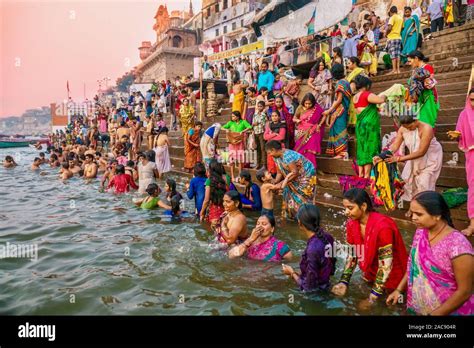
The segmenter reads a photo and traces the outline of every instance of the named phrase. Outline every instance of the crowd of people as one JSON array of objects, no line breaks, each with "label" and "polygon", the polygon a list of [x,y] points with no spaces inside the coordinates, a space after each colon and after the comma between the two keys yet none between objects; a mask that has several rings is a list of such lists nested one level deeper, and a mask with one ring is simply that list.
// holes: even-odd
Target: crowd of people
[{"label": "crowd of people", "polygon": [[[439,102],[434,69],[419,49],[419,9],[404,8],[405,22],[397,13],[397,7],[392,7],[385,28],[374,13],[363,14],[359,28],[351,26],[341,47],[334,47],[331,52],[320,51],[306,83],[310,91],[300,99],[299,94],[304,85],[303,78],[286,73],[285,67],[294,64],[295,58],[284,55],[290,47],[268,52],[272,60],[251,61],[240,58],[217,67],[203,60],[204,79],[226,78],[232,103],[232,118],[225,124],[216,123],[206,128],[196,117],[196,100],[202,96],[178,81],[157,83],[144,95],[136,91],[128,99],[103,103],[96,99],[97,115],[92,120],[77,116],[65,130],[51,135],[47,149],[49,160],[42,151],[30,167],[36,172],[44,165],[59,169],[60,178],[66,181],[77,175],[91,181],[101,176],[100,189],[120,194],[138,190],[134,203],[142,209],[161,209],[174,218],[195,215],[197,219],[208,222],[218,241],[228,248],[229,258],[245,257],[256,260],[280,262],[294,258],[282,232],[276,239],[275,194],[282,194],[282,217],[295,220],[307,239],[307,245],[302,255],[299,272],[285,264],[281,270],[304,291],[328,291],[337,296],[346,296],[354,270],[358,266],[371,287],[366,299],[358,305],[366,310],[386,295],[386,304],[398,303],[402,292],[407,294],[406,302],[408,313],[422,315],[474,314],[474,298],[472,294],[474,252],[468,238],[474,231],[474,174],[472,170],[474,149],[474,88],[469,93],[465,109],[460,116],[456,130],[449,133],[466,155],[469,225],[462,233],[454,228],[446,200],[434,190],[442,168],[443,150],[435,135]],[[332,159],[349,159],[349,145],[353,138],[356,148],[354,180],[345,191],[342,204],[349,219],[346,228],[348,245],[361,247],[363,254],[349,254],[340,279],[331,285],[336,269],[336,254],[327,252],[334,244],[334,238],[324,228],[316,201],[317,170],[318,158],[324,154]],[[406,61],[411,66],[412,72],[407,85],[397,84],[380,94],[371,93],[371,77],[377,73],[376,47],[383,35],[387,40],[387,50],[395,74]],[[373,203],[391,208],[400,198],[410,202],[409,213],[417,228],[409,254],[397,226],[391,218],[375,211]],[[169,129],[179,129],[184,139],[184,166],[180,169],[194,174],[183,193],[178,192],[176,182],[165,174],[171,171]],[[387,110],[394,121],[394,137],[382,147],[380,118]],[[260,213],[255,229],[249,228],[246,215],[251,211]],[[195,202],[194,212],[184,212],[183,194]],[[219,144],[219,134],[225,131],[228,148],[224,152]],[[14,167],[17,163],[8,155],[3,167]],[[248,151],[257,153],[254,163],[245,160]],[[340,36],[340,28],[335,28],[330,38]],[[164,116],[172,113],[173,119],[168,125]],[[399,176],[397,163],[406,163]],[[226,172],[224,161],[231,165],[230,175]],[[253,182],[252,167],[260,186]],[[158,185],[164,181],[164,194]]]}]

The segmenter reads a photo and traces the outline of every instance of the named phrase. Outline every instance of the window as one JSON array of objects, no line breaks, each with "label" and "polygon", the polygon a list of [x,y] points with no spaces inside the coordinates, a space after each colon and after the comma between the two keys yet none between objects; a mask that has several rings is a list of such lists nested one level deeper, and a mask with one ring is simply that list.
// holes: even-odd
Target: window
[{"label": "window", "polygon": [[228,33],[227,32],[227,26],[224,26],[224,34]]},{"label": "window", "polygon": [[239,47],[239,45],[238,41],[234,39],[231,43],[231,48],[233,49]]},{"label": "window", "polygon": [[232,29],[233,31],[236,30],[237,24],[236,26],[236,22],[232,23]]},{"label": "window", "polygon": [[241,23],[241,27],[244,27],[244,21],[242,18]]},{"label": "window", "polygon": [[172,46],[176,48],[181,48],[182,46],[182,39],[181,37],[176,35],[176,36],[173,37],[172,42]]},{"label": "window", "polygon": [[215,6],[215,12],[218,13],[219,13],[219,4],[218,2]]},{"label": "window", "polygon": [[218,37],[219,35],[219,29],[217,28],[215,32],[217,34],[214,36]]},{"label": "window", "polygon": [[211,9],[209,6],[207,9],[207,14],[206,18],[210,17],[211,13]]},{"label": "window", "polygon": [[228,0],[223,0],[223,9],[227,9],[228,7]]},{"label": "window", "polygon": [[249,43],[247,37],[243,37],[241,40],[241,46],[247,45]]}]

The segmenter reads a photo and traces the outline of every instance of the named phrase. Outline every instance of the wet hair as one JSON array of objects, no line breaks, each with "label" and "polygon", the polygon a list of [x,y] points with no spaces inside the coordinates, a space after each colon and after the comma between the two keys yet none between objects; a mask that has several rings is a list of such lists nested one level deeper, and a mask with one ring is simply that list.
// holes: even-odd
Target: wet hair
[{"label": "wet hair", "polygon": [[401,125],[407,125],[412,123],[416,121],[416,119],[414,115],[410,113],[405,113],[399,116],[399,121]]},{"label": "wet hair", "polygon": [[[50,158],[55,161],[59,160],[58,159],[58,156],[57,155],[53,153],[54,154],[51,154]],[[14,159],[10,156],[7,156],[6,159],[7,160],[10,158],[12,160]]]},{"label": "wet hair", "polygon": [[373,205],[369,195],[365,190],[358,188],[352,188],[345,192],[343,196],[343,199],[345,199],[353,203],[357,204],[358,207],[360,207],[365,203],[367,206],[367,212],[371,212],[374,211]]},{"label": "wet hair", "polygon": [[335,80],[339,80],[343,79],[345,75],[344,70],[344,66],[341,64],[334,64],[331,70],[331,74]]},{"label": "wet hair", "polygon": [[350,57],[349,60],[350,61],[356,65],[358,67],[360,67],[360,59],[358,57],[352,56],[354,57]]},{"label": "wet hair", "polygon": [[[299,209],[296,216],[296,220],[301,224],[308,230],[315,233],[316,237],[320,240],[326,245],[331,244],[326,235],[325,231],[321,228],[320,224],[321,220],[321,216],[320,211],[318,207],[312,204],[303,204]],[[335,273],[336,260],[335,256],[330,258],[331,264],[331,276]]]},{"label": "wet hair", "polygon": [[242,211],[242,204],[241,197],[239,192],[234,190],[232,190],[225,193],[225,196],[228,196],[233,202],[238,204],[238,209]]},{"label": "wet hair", "polygon": [[34,162],[42,160],[38,157],[35,157],[34,160]]},{"label": "wet hair", "polygon": [[151,196],[153,195],[158,191],[159,193],[160,189],[159,187],[156,183],[152,183],[148,185],[146,189],[147,194]]},{"label": "wet hair", "polygon": [[266,214],[263,214],[259,217],[266,217],[270,223],[270,225],[274,228],[276,225],[276,221],[274,217],[270,215]]},{"label": "wet hair", "polygon": [[257,106],[263,106],[264,107],[265,106],[265,102],[263,101],[258,101],[257,104]]},{"label": "wet hair", "polygon": [[265,150],[277,150],[277,151],[282,149],[282,145],[279,141],[273,140],[268,142],[267,142],[265,146]]},{"label": "wet hair", "polygon": [[133,160],[129,160],[129,162],[128,160],[126,164],[127,166],[128,167],[132,167],[132,169],[135,165],[135,162]]},{"label": "wet hair", "polygon": [[169,192],[168,197],[172,197],[177,194],[176,187],[176,181],[172,179],[168,179],[167,178],[166,183],[170,190],[170,194]]},{"label": "wet hair", "polygon": [[257,180],[263,183],[263,178],[265,177],[267,170],[268,169],[262,168],[256,172],[256,176]]},{"label": "wet hair", "polygon": [[116,174],[125,174],[125,167],[122,165],[117,165],[116,170]]},{"label": "wet hair", "polygon": [[370,89],[372,85],[372,81],[367,77],[362,75],[358,75],[354,80],[356,87],[358,90],[365,87],[368,91]]},{"label": "wet hair", "polygon": [[176,195],[172,196],[170,200],[171,206],[172,216],[177,215],[180,210],[180,208],[182,197],[180,194],[174,194]]},{"label": "wet hair", "polygon": [[44,152],[40,152],[39,155],[41,157],[45,157],[45,153]]},{"label": "wet hair", "polygon": [[211,192],[210,195],[210,199],[213,204],[221,206],[223,201],[223,196],[227,190],[225,181],[222,176],[226,173],[223,170],[223,166],[219,163],[217,159],[212,159],[209,164],[209,175]]},{"label": "wet hair", "polygon": [[241,117],[241,112],[237,110],[236,110],[232,112],[232,116],[233,115],[239,118],[240,120],[242,116]]},{"label": "wet hair", "polygon": [[429,62],[429,58],[424,55],[421,51],[417,50],[413,51],[408,54],[408,57],[412,59],[417,58],[422,61],[426,63]]},{"label": "wet hair", "polygon": [[432,216],[439,216],[450,226],[454,228],[454,224],[453,223],[448,205],[445,200],[443,196],[439,193],[434,191],[426,191],[420,193],[416,195],[413,199],[419,204]]},{"label": "wet hair", "polygon": [[205,178],[206,176],[206,169],[203,163],[199,162],[194,166],[193,172],[194,170],[194,176],[196,177]]},{"label": "wet hair", "polygon": [[64,162],[60,165],[62,165],[62,168],[67,169],[69,169],[69,163],[68,162]]},{"label": "wet hair", "polygon": [[313,108],[316,104],[316,100],[313,94],[311,93],[307,93],[303,98],[301,102],[301,105],[304,106],[305,102],[309,100],[312,104],[312,106]]}]

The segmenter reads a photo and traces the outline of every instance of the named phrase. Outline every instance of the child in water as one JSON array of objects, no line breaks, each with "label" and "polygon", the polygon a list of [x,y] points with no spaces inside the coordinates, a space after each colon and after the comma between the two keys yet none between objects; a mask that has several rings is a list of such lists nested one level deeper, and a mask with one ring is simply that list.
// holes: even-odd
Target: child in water
[{"label": "child in water", "polygon": [[45,153],[44,152],[40,152],[39,155],[39,156],[41,163],[39,164],[46,164],[48,162],[45,157]]},{"label": "child in water", "polygon": [[3,166],[6,168],[12,168],[16,166],[17,166],[17,164],[14,160],[12,156],[6,156],[4,162],[3,161]]},{"label": "child in water", "polygon": [[279,186],[271,183],[273,179],[272,175],[268,170],[264,169],[260,169],[256,174],[257,179],[263,184],[260,188],[261,197],[262,205],[261,215],[266,215],[270,216],[274,219],[274,200],[273,191],[279,189]]},{"label": "child in water", "polygon": [[161,190],[156,183],[152,183],[148,185],[146,191],[148,196],[143,199],[135,201],[133,202],[137,205],[142,209],[151,210],[159,207],[167,210],[171,210],[173,208],[160,200],[159,195],[161,194]]},{"label": "child in water", "polygon": [[182,195],[176,190],[176,182],[172,179],[167,179],[165,189],[167,193],[166,197],[169,202],[171,206],[171,210],[165,212],[166,215],[170,215],[174,218],[183,217],[189,217],[190,214],[186,211],[183,211],[181,206],[183,199]]},{"label": "child in water", "polygon": [[114,187],[114,194],[120,194],[129,192],[131,187],[137,191],[138,187],[131,176],[125,173],[125,167],[122,165],[118,165],[116,168],[116,173],[110,181],[107,187],[107,190]]}]

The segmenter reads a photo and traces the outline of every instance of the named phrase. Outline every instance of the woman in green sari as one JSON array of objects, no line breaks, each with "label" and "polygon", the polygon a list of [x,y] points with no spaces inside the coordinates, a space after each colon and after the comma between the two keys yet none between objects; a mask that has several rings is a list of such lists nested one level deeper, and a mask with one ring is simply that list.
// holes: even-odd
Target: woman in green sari
[{"label": "woman in green sari", "polygon": [[380,153],[381,149],[381,135],[380,116],[377,108],[377,104],[386,103],[387,96],[378,96],[371,92],[370,89],[372,83],[370,79],[364,76],[358,76],[355,80],[356,87],[358,92],[353,98],[355,108],[357,113],[356,132],[357,147],[356,160],[358,166],[359,176],[369,180],[372,167],[373,157]]},{"label": "woman in green sari", "polygon": [[402,34],[402,47],[401,60],[402,64],[406,64],[408,60],[408,55],[417,49],[420,29],[420,22],[418,16],[412,16],[412,11],[411,7],[405,7],[404,11],[405,19],[403,26]]}]

